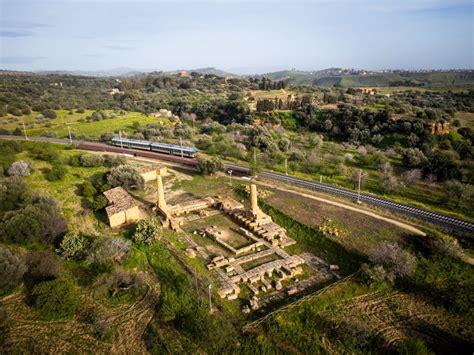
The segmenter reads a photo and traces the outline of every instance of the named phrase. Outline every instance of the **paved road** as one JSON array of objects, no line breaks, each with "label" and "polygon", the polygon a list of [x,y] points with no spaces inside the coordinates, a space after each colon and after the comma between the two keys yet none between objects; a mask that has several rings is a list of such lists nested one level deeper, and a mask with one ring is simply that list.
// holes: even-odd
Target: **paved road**
[{"label": "paved road", "polygon": [[[360,200],[367,204],[387,209],[409,217],[417,218],[431,223],[449,231],[456,231],[468,234],[474,236],[474,223],[440,213],[417,207],[405,204],[398,203],[387,199],[367,194],[360,194]],[[357,200],[357,193],[351,190],[303,179],[293,177],[283,174],[270,171],[262,171],[260,176],[268,179],[280,181],[287,183],[322,192],[340,196],[354,200]],[[77,145],[89,150],[101,150],[106,147],[111,152],[113,150],[109,148],[117,148],[100,143],[92,142],[86,142],[72,141]],[[118,148],[121,152],[125,152],[139,156],[161,159],[164,154],[129,149],[125,149]],[[249,168],[231,163],[226,163],[224,168],[231,169],[236,173],[249,174]],[[65,144],[69,144],[69,140],[43,137],[31,137],[31,140],[38,141],[45,141]],[[188,165],[195,160],[180,157],[166,156],[166,160],[174,160],[178,162],[184,159]],[[1,136],[0,134],[0,138],[7,138],[24,139],[23,137]]]}]

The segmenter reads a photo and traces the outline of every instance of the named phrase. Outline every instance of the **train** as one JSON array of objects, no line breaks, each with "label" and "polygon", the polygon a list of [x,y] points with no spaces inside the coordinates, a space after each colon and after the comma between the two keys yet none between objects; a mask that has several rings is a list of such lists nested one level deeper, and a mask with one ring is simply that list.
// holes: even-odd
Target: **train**
[{"label": "train", "polygon": [[184,157],[193,158],[197,156],[198,150],[197,148],[164,143],[122,138],[116,137],[112,139],[111,144],[115,146],[136,149],[144,150],[173,155]]}]

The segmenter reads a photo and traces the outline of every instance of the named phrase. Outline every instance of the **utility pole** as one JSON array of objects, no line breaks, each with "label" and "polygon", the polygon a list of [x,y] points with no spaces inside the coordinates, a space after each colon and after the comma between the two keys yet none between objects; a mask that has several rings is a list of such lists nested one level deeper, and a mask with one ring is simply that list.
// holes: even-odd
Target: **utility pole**
[{"label": "utility pole", "polygon": [[288,160],[285,156],[285,175],[288,175],[288,163],[287,165]]},{"label": "utility pole", "polygon": [[359,169],[358,178],[358,186],[357,203],[359,204],[361,203],[360,199],[360,195],[361,183],[362,178],[368,176],[368,174],[363,174],[361,169]]},{"label": "utility pole", "polygon": [[229,176],[230,185],[232,186],[232,176],[233,170],[228,170]]},{"label": "utility pole", "polygon": [[208,288],[209,294],[209,312],[213,311],[212,310],[212,306],[211,293],[212,284],[209,284]]},{"label": "utility pole", "polygon": [[121,148],[123,149],[123,144],[122,139],[121,130],[119,130],[119,135]]},{"label": "utility pole", "polygon": [[26,128],[24,122],[22,122],[24,132],[25,140],[29,140],[26,132]]},{"label": "utility pole", "polygon": [[183,154],[182,137],[181,136],[180,139],[180,143],[181,153],[181,157],[185,156]]},{"label": "utility pole", "polygon": [[320,183],[322,183],[322,174],[320,174]]},{"label": "utility pole", "polygon": [[71,132],[69,124],[67,124],[68,131],[69,135],[70,144],[72,145],[73,144],[72,139]]}]

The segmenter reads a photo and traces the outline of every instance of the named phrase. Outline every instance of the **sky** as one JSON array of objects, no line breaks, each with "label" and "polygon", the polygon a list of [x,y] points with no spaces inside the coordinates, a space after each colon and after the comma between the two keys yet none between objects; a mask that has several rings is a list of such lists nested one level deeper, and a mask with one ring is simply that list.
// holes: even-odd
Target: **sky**
[{"label": "sky", "polygon": [[108,70],[116,68],[128,68],[136,70],[171,70],[213,67],[240,74],[262,73],[286,69],[317,70],[332,67],[371,69],[474,69],[474,2],[470,0],[324,0],[248,1],[216,0],[210,1],[108,0],[0,0],[0,69],[21,70]]}]

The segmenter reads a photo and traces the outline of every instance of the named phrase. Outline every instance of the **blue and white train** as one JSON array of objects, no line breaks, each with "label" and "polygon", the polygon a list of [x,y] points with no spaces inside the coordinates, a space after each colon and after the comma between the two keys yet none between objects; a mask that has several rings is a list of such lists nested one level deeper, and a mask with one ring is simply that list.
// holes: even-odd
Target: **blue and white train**
[{"label": "blue and white train", "polygon": [[112,138],[112,145],[120,147],[136,149],[151,151],[168,154],[186,157],[194,158],[198,152],[198,148],[177,145],[165,143],[152,142],[140,140],[121,138]]}]

